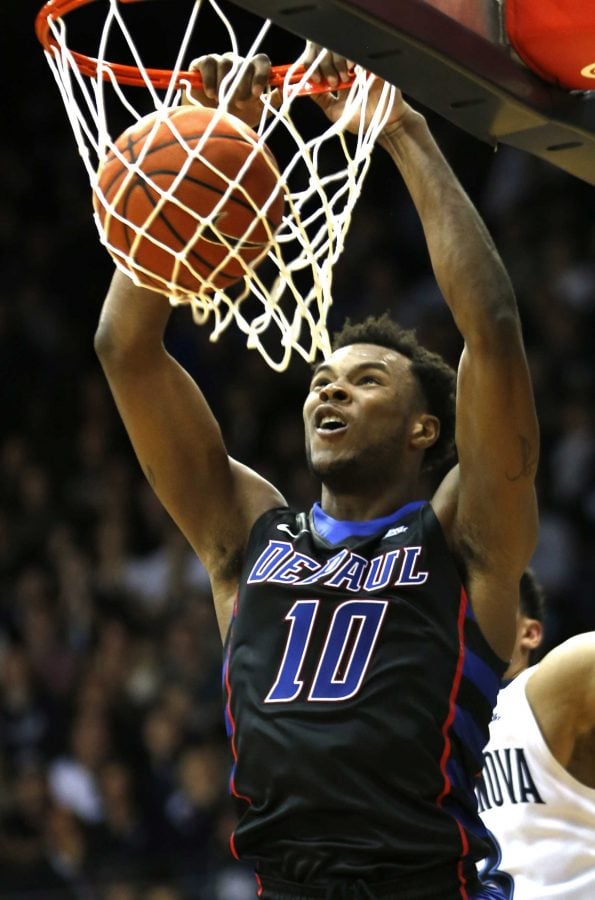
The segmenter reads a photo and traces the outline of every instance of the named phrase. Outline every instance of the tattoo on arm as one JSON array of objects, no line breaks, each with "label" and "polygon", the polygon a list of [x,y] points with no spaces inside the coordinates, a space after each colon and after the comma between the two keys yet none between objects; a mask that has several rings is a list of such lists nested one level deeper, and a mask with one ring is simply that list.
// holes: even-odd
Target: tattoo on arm
[{"label": "tattoo on arm", "polygon": [[522,478],[532,475],[537,465],[537,455],[532,447],[530,442],[523,435],[519,435],[520,458],[521,457],[519,472],[511,475],[506,474],[507,479],[512,482],[517,481]]}]

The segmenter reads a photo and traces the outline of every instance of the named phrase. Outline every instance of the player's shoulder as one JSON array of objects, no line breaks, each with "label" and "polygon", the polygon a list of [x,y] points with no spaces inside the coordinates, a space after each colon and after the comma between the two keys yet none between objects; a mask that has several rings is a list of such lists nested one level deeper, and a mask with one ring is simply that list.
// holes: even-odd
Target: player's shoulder
[{"label": "player's shoulder", "polygon": [[538,673],[544,673],[555,672],[559,675],[564,674],[575,676],[582,672],[595,671],[595,630],[578,634],[564,641],[549,651],[536,668]]},{"label": "player's shoulder", "polygon": [[527,683],[527,689],[535,697],[538,693],[552,698],[558,695],[563,695],[569,703],[574,698],[579,698],[587,692],[591,692],[595,683],[595,630],[573,636],[553,648],[535,667]]}]

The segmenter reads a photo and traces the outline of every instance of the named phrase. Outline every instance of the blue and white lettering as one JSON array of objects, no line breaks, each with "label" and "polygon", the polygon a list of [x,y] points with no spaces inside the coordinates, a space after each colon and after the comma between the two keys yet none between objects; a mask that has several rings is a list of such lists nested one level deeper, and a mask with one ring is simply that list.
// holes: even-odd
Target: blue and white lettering
[{"label": "blue and white lettering", "polygon": [[405,556],[398,579],[393,584],[400,586],[424,584],[428,577],[429,572],[425,571],[415,573],[414,571],[418,558],[423,548],[419,547],[404,547],[403,550]]},{"label": "blue and white lettering", "polygon": [[248,576],[247,583],[257,583],[267,581],[271,574],[279,563],[293,553],[293,548],[290,543],[283,541],[274,541],[270,540],[268,545],[260,555]]},{"label": "blue and white lettering", "polygon": [[[354,696],[359,690],[370,662],[388,604],[388,601],[354,600],[343,603],[335,612],[308,699],[312,701],[342,701]],[[354,627],[358,628],[357,634],[352,638]],[[352,644],[348,659],[347,654],[350,643]]]},{"label": "blue and white lettering", "polygon": [[[424,584],[428,578],[428,571],[416,571],[422,548],[418,546],[400,548],[389,551],[370,560],[344,548],[327,560],[323,565],[316,559],[295,550],[292,544],[286,541],[270,540],[250,571],[247,582],[251,584],[267,582],[287,585],[304,586],[319,584],[337,590],[353,592],[375,592],[391,586],[400,587],[414,587]],[[400,571],[395,575],[398,560],[401,560]]]},{"label": "blue and white lettering", "polygon": [[370,562],[370,567],[363,585],[363,590],[368,591],[373,591],[383,589],[389,585],[395,563],[401,552],[400,548],[388,552],[380,556],[374,557]]},{"label": "blue and white lettering", "polygon": [[[360,688],[370,662],[388,604],[387,600],[349,600],[337,607],[330,625],[311,689],[308,696],[309,701],[342,701],[354,696]],[[303,682],[300,676],[310,641],[319,605],[319,600],[300,600],[295,603],[285,618],[291,624],[283,655],[274,684],[265,698],[265,703],[290,702],[298,699],[303,687]]]},{"label": "blue and white lettering", "polygon": [[357,593],[361,588],[361,584],[367,567],[369,563],[367,559],[354,553],[350,553],[349,557],[342,566],[333,573],[332,577],[324,582],[328,587],[343,588]]},{"label": "blue and white lettering", "polygon": [[349,554],[349,550],[343,549],[338,553],[331,557],[323,566],[319,567],[318,571],[313,574],[302,579],[298,582],[300,586],[319,583],[321,579],[334,571]]},{"label": "blue and white lettering", "polygon": [[299,677],[310,638],[319,601],[315,600],[302,600],[296,602],[285,618],[291,622],[290,630],[284,653],[275,682],[265,699],[266,703],[281,702],[288,702],[295,699],[301,691],[303,684]]},{"label": "blue and white lettering", "polygon": [[277,568],[269,578],[269,582],[283,584],[299,582],[299,576],[304,568],[311,571],[319,569],[319,563],[306,555],[295,551],[289,558],[284,560],[279,568]]}]

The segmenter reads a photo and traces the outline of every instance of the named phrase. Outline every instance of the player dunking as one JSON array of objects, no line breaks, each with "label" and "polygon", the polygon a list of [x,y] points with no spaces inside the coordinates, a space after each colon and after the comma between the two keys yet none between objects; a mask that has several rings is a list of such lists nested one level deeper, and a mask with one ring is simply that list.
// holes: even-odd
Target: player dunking
[{"label": "player dunking", "polygon": [[541,900],[545,897],[563,900],[584,900],[595,895],[595,632],[577,635],[550,651],[536,666],[531,657],[542,642],[543,600],[541,588],[529,570],[522,578],[517,638],[510,666],[504,677],[510,683],[500,691],[485,753],[485,766],[477,792],[481,817],[491,834],[492,852],[481,867],[485,878],[502,885],[515,900]]},{"label": "player dunking", "polygon": [[[289,509],[278,489],[228,455],[220,430],[200,389],[163,348],[163,334],[170,310],[164,298],[133,286],[122,273],[115,274],[102,314],[95,344],[119,409],[148,480],[209,571],[225,651],[226,714],[234,760],[231,784],[241,816],[231,843],[234,854],[255,864],[259,896],[273,900],[396,898],[409,900],[500,897],[498,889],[480,885],[474,862],[484,854],[473,788],[499,683],[513,646],[519,581],[536,543],[537,521],[534,480],[538,456],[538,429],[516,302],[509,280],[485,227],[437,147],[423,118],[398,93],[380,141],[402,176],[420,216],[436,278],[465,343],[458,372],[455,434],[458,462],[427,503],[421,487],[428,469],[448,457],[454,426],[454,372],[386,318],[346,327],[336,339],[334,353],[315,370],[303,409],[308,461],[321,483],[321,501],[308,513]],[[257,119],[270,62],[261,54],[254,59],[231,110],[249,122]],[[211,56],[196,63],[206,83],[201,99],[212,106],[228,62]],[[347,61],[327,53],[318,74],[337,81],[347,79]],[[332,121],[343,102],[339,91],[318,101]],[[371,115],[381,87],[377,81],[365,114]]]}]

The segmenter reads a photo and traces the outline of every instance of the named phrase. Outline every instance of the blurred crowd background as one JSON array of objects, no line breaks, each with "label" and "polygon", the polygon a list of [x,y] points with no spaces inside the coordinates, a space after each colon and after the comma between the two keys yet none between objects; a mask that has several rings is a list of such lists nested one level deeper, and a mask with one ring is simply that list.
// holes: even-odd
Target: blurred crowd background
[{"label": "blurred crowd background", "polygon": [[[0,149],[0,229],[3,260],[0,311],[0,387],[2,399],[0,454],[0,897],[4,900],[242,900],[254,896],[254,877],[230,857],[227,842],[234,818],[227,794],[229,759],[223,728],[220,678],[221,650],[206,573],[149,490],[132,453],[92,349],[93,333],[112,267],[93,227],[89,189],[57,91],[31,31],[37,2],[12,6],[4,56],[23,65],[11,74],[12,96]],[[496,152],[429,114],[433,129],[453,167],[484,216],[508,268],[518,296],[534,382],[543,443],[538,484],[541,520],[540,542],[532,564],[547,593],[546,648],[595,625],[595,209],[592,187],[532,157],[502,147]],[[215,345],[182,309],[173,316],[167,346],[201,384],[221,422],[230,453],[278,484],[291,504],[310,505],[317,489],[304,465],[301,405],[308,374],[307,366],[295,363],[284,375],[275,375],[232,329]],[[378,149],[352,224],[348,247],[336,270],[332,329],[344,318],[393,309],[402,324],[416,328],[421,339],[456,366],[461,343],[432,279],[420,225],[396,173]]]}]

